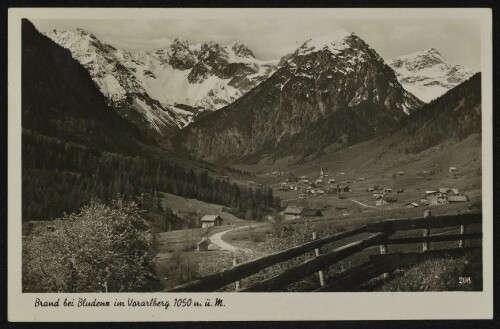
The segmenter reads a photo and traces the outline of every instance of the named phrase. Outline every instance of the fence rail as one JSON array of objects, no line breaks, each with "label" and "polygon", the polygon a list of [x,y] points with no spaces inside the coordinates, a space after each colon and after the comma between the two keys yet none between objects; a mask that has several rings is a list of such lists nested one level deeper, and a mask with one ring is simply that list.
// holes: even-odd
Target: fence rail
[{"label": "fence rail", "polygon": [[[339,291],[348,289],[381,275],[394,271],[399,267],[415,263],[426,257],[446,252],[463,252],[466,239],[482,239],[482,233],[466,233],[466,225],[481,224],[482,220],[482,213],[434,217],[427,210],[423,218],[394,219],[377,222],[315,240],[292,248],[253,260],[234,265],[230,268],[188,283],[164,290],[168,292],[207,292],[216,290],[257,273],[262,270],[279,263],[287,261],[317,249],[327,244],[365,233],[372,233],[367,237],[350,243],[323,254],[316,253],[315,257],[287,270],[280,274],[257,283],[249,287],[239,287],[237,291],[245,292],[268,291],[274,291],[322,270],[348,257],[358,253],[370,247],[379,245],[381,255],[370,255],[370,261],[337,274],[331,277],[326,284],[314,291]],[[388,245],[414,244],[423,242],[423,252],[417,253],[388,253]],[[448,241],[459,241],[459,248],[451,249],[429,250],[431,242],[445,242]],[[399,238],[390,237],[397,231],[405,231],[424,228],[423,236],[418,236]],[[444,234],[434,235],[430,234],[432,228],[460,227],[460,234]]]}]

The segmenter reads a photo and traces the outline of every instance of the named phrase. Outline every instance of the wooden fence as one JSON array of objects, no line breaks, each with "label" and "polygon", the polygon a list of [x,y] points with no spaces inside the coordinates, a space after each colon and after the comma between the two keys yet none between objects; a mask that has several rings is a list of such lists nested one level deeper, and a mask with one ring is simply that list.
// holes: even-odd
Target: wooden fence
[{"label": "wooden fence", "polygon": [[[423,218],[399,219],[393,219],[372,223],[347,231],[335,234],[266,256],[238,264],[233,263],[232,267],[194,281],[167,289],[166,292],[210,292],[236,282],[237,291],[246,292],[269,292],[279,290],[288,285],[318,272],[320,276],[321,286],[314,291],[349,291],[372,279],[383,275],[387,276],[397,269],[415,264],[427,258],[447,254],[462,254],[466,250],[473,248],[465,248],[465,240],[482,239],[482,213],[466,214],[432,217],[430,211],[426,211]],[[312,251],[317,252],[314,257],[277,275],[258,282],[248,287],[240,287],[240,280],[276,264],[298,257]],[[370,255],[368,261],[325,279],[322,271],[338,262],[374,246],[380,246],[380,253]],[[319,254],[319,247],[361,234],[368,236],[334,249],[323,254]],[[408,252],[390,253],[388,245],[396,245],[415,244],[422,243],[422,252]],[[430,243],[458,240],[458,248],[450,248],[431,250]],[[405,237],[393,237],[397,231],[407,231],[417,229],[423,229],[422,235]],[[453,228],[460,229],[460,234],[447,234],[450,230],[432,235],[431,229]],[[467,228],[470,224],[480,227],[479,232],[473,233],[467,233]]]}]

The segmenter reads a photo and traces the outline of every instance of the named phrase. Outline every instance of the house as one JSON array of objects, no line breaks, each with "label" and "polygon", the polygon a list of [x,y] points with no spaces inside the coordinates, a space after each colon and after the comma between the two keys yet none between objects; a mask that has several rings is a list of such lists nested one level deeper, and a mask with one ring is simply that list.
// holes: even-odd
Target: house
[{"label": "house", "polygon": [[440,194],[440,192],[435,190],[428,190],[427,189],[426,194],[427,197]]},{"label": "house", "polygon": [[427,199],[421,199],[420,202],[421,205],[428,205],[429,203]]},{"label": "house", "polygon": [[404,193],[404,188],[400,188],[402,189],[398,189],[397,192],[398,193]]},{"label": "house", "polygon": [[448,201],[449,203],[460,202],[464,202],[468,201],[468,197],[465,195],[449,195],[448,197]]},{"label": "house", "polygon": [[308,197],[308,195],[303,193],[302,192],[299,196],[299,199],[306,198]]},{"label": "house", "polygon": [[376,199],[376,206],[379,206],[387,204],[387,202],[383,196],[377,196]]},{"label": "house", "polygon": [[449,172],[452,172],[457,171],[457,168],[453,166],[452,166],[450,167],[449,168]]},{"label": "house", "polygon": [[339,193],[344,192],[351,192],[353,191],[352,188],[348,187],[350,186],[345,186],[343,187],[339,187],[337,188],[339,192]]},{"label": "house", "polygon": [[222,224],[223,219],[218,215],[206,215],[201,218],[201,222],[202,228],[207,228],[211,227],[223,225]]},{"label": "house", "polygon": [[197,250],[200,251],[209,251],[208,246],[209,248],[210,242],[210,240],[206,238],[197,243]]},{"label": "house", "polygon": [[307,208],[303,210],[302,215],[302,216],[309,217],[323,217],[323,216],[322,212],[318,209],[307,209]]},{"label": "house", "polygon": [[369,189],[368,187],[366,191],[368,192],[372,192],[375,190],[373,188],[369,187]]},{"label": "house", "polygon": [[316,186],[323,185],[323,179],[321,178],[317,178],[315,182]]},{"label": "house", "polygon": [[328,184],[334,184],[336,182],[335,179],[331,178],[333,179],[329,179],[328,182]]},{"label": "house", "polygon": [[453,195],[458,195],[460,194],[458,189],[454,188],[440,188],[438,189],[440,193],[447,194],[448,196]]},{"label": "house", "polygon": [[360,181],[364,181],[367,180],[363,177],[359,177],[358,180]]},{"label": "house", "polygon": [[340,194],[339,197],[341,199],[345,199],[348,197],[344,194]]},{"label": "house", "polygon": [[304,209],[304,207],[302,207],[294,205],[289,205],[283,212],[283,213],[285,216],[285,220],[297,219],[300,218],[302,213]]},{"label": "house", "polygon": [[392,189],[390,188],[384,188],[383,191],[384,194],[391,194],[392,193]]},{"label": "house", "polygon": [[429,195],[427,196],[427,200],[430,206],[431,205],[443,205],[448,204],[447,196],[445,194],[437,193],[439,194],[435,194]]},{"label": "house", "polygon": [[386,196],[385,199],[387,203],[395,203],[399,200],[395,197]]},{"label": "house", "polygon": [[373,193],[373,197],[377,198],[378,197],[383,197],[384,195],[385,194],[381,191],[376,191]]},{"label": "house", "polygon": [[405,208],[414,208],[419,207],[421,206],[417,203],[413,202],[411,203],[407,203],[405,206]]},{"label": "house", "polygon": [[404,175],[404,172],[403,171],[399,171],[398,174],[400,176]]},{"label": "house", "polygon": [[323,190],[317,189],[313,192],[316,196],[323,196],[325,193]]}]

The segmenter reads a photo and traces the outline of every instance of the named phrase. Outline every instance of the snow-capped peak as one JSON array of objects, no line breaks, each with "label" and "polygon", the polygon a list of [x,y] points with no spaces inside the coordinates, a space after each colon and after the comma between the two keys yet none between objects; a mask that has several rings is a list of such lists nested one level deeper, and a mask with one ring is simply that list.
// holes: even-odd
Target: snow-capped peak
[{"label": "snow-capped peak", "polygon": [[440,96],[450,89],[463,82],[473,75],[473,71],[461,65],[452,65],[446,61],[439,51],[435,48],[429,48],[424,50],[401,56],[395,58],[387,61],[387,62],[394,70],[399,81],[405,89],[409,91],[422,100],[428,102]]},{"label": "snow-capped peak", "polygon": [[[227,46],[212,42],[192,45],[187,39],[175,38],[171,44],[163,49],[148,51],[131,51],[119,49],[102,42],[90,33],[82,29],[68,31],[54,31],[47,36],[60,45],[70,50],[74,58],[80,62],[89,72],[94,81],[111,106],[118,108],[124,116],[136,118],[138,114],[147,125],[161,133],[165,131],[164,127],[182,128],[193,121],[195,116],[204,110],[214,111],[233,102],[275,72],[277,68],[277,61],[261,61],[253,57],[253,53],[240,40]],[[128,111],[137,113],[130,115]]]},{"label": "snow-capped peak", "polygon": [[243,58],[255,58],[255,56],[253,53],[245,44],[238,40],[228,46],[234,53],[237,56]]},{"label": "snow-capped peak", "polygon": [[171,46],[169,47],[174,48],[180,47],[183,48],[189,48],[190,44],[189,44],[188,40],[185,39],[180,37],[176,37],[178,38],[175,38]]},{"label": "snow-capped peak", "polygon": [[312,38],[305,42],[298,50],[298,55],[303,55],[322,50],[327,50],[333,54],[335,54],[345,49],[350,47],[348,41],[349,37],[355,36],[355,34],[345,29],[341,29],[336,31]]}]

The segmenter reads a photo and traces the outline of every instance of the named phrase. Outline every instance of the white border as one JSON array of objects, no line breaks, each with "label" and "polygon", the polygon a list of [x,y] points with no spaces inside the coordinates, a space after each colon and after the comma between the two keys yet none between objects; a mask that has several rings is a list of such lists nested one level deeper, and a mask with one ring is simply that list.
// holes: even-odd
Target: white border
[{"label": "white border", "polygon": [[[8,321],[180,321],[221,320],[368,320],[391,319],[492,319],[493,313],[493,217],[492,78],[492,13],[490,9],[286,9],[138,9],[42,8],[38,9],[22,8],[10,8],[8,18],[8,228]],[[21,18],[36,19],[137,19],[142,17],[149,19],[185,18],[196,19],[287,19],[310,18],[314,19],[369,18],[389,19],[394,16],[400,19],[408,18],[473,19],[481,22],[482,121],[483,197],[483,250],[484,292],[366,293],[183,293],[168,294],[162,293],[122,294],[25,294],[21,293],[21,123]],[[125,300],[129,297],[144,299],[155,297],[161,300],[188,297],[204,302],[208,298],[222,297],[226,306],[222,308],[148,308],[56,308],[34,308],[34,299],[42,295],[46,299],[85,297],[89,299],[96,298],[112,302],[116,299]]]}]

